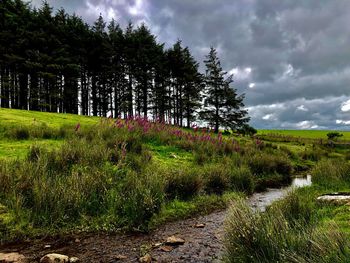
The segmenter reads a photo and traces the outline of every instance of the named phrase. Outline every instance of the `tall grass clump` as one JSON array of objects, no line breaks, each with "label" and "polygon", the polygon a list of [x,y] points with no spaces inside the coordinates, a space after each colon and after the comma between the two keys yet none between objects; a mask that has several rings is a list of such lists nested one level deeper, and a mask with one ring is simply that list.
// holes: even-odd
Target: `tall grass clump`
[{"label": "tall grass clump", "polygon": [[246,192],[244,193],[250,194],[254,192],[255,186],[255,182],[253,174],[247,166],[242,166],[240,167],[232,167],[230,172],[229,177],[230,186],[231,190],[235,191]]},{"label": "tall grass clump", "polygon": [[4,128],[5,132],[5,137],[16,140],[26,140],[30,138],[35,139],[62,139],[67,137],[74,132],[74,127],[65,125],[58,128],[54,128],[50,127],[45,123],[40,124],[36,123],[29,126],[30,125],[24,126],[26,125],[16,126],[9,126]]},{"label": "tall grass clump", "polygon": [[314,147],[311,149],[305,149],[302,153],[301,151],[300,155],[303,160],[308,160],[316,162],[320,161],[323,157],[327,157],[328,155],[327,151],[324,150],[319,147]]},{"label": "tall grass clump", "polygon": [[165,197],[164,190],[164,178],[160,176],[161,175],[153,170],[155,169],[149,169],[143,174],[138,174],[132,171],[129,171],[118,186],[116,193],[114,190],[110,196],[110,202],[113,208],[114,212],[120,220],[120,225],[129,230],[139,230],[143,231],[147,229],[148,224],[153,215],[159,212],[163,203]]},{"label": "tall grass clump", "polygon": [[210,164],[205,166],[204,166],[202,171],[204,184],[204,190],[209,194],[223,194],[224,192],[225,191],[229,189],[230,185],[230,168],[221,164]]},{"label": "tall grass clump", "polygon": [[257,175],[268,174],[272,174],[276,173],[281,175],[285,177],[289,177],[291,175],[293,167],[290,160],[286,157],[283,155],[275,155],[269,154],[262,152],[258,152],[249,157],[248,158],[248,164],[252,172]]},{"label": "tall grass clump", "polygon": [[326,188],[339,189],[343,188],[350,185],[350,164],[341,160],[335,160],[322,160],[313,168],[312,172],[313,178],[312,177],[313,182],[317,184]]},{"label": "tall grass clump", "polygon": [[[347,262],[350,255],[348,247],[350,243],[345,236],[339,232],[336,225],[327,230],[306,222],[303,222],[286,217],[285,212],[280,206],[266,211],[265,213],[254,212],[242,201],[234,202],[230,209],[228,218],[226,223],[225,248],[223,259],[224,262],[260,263],[279,262],[319,262],[323,263],[338,262]],[[291,209],[297,211],[297,209],[293,208]]]},{"label": "tall grass clump", "polygon": [[14,127],[7,131],[7,136],[13,139],[18,140],[27,140],[30,136],[29,130],[28,127],[22,126],[18,126],[20,127]]},{"label": "tall grass clump", "polygon": [[168,199],[173,199],[177,198],[179,199],[186,200],[198,194],[203,186],[203,180],[198,170],[193,168],[181,167],[182,168],[177,168],[169,172],[165,172],[166,176],[165,192]]}]

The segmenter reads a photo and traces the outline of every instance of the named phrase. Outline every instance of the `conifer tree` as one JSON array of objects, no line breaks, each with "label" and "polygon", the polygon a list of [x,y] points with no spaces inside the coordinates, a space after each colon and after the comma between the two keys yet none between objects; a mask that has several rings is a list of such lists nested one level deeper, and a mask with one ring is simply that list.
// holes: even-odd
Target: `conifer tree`
[{"label": "conifer tree", "polygon": [[[171,48],[166,50],[163,43],[158,43],[157,38],[146,25],[142,24],[135,29],[131,21],[124,31],[114,19],[107,24],[101,14],[91,27],[78,16],[67,14],[63,8],[53,13],[53,9],[46,1],[37,10],[22,0],[1,0],[0,5],[0,107],[12,108],[102,116],[129,117],[135,114],[156,119],[181,126],[190,127],[192,122],[196,121],[201,117],[218,131],[219,127],[235,129],[245,125],[249,119],[243,105],[243,96],[239,96],[229,85],[232,79],[227,79],[213,48],[205,61],[207,68],[205,80],[199,72],[199,65],[187,47],[183,47],[180,39]],[[206,97],[202,105],[202,95]]]},{"label": "conifer tree", "polygon": [[249,121],[247,115],[247,111],[243,109],[244,105],[243,102],[244,96],[237,96],[236,91],[229,86],[232,81],[232,76],[226,77],[227,73],[223,70],[215,49],[212,46],[211,49],[205,60],[206,72],[205,80],[206,88],[206,94],[204,104],[204,108],[201,112],[201,116],[210,126],[214,127],[214,131],[217,133],[220,127],[229,128],[233,130],[238,128]]}]

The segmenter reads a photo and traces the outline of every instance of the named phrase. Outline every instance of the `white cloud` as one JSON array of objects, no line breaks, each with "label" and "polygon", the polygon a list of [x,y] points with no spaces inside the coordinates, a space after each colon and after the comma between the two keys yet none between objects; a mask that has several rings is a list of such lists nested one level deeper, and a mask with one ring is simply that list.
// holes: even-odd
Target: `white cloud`
[{"label": "white cloud", "polygon": [[143,0],[136,0],[134,5],[129,7],[129,9],[128,10],[131,15],[135,16],[142,15],[144,10],[145,6],[144,7],[145,4]]},{"label": "white cloud", "polygon": [[341,107],[341,111],[345,112],[350,111],[350,100],[348,100],[342,104]]},{"label": "white cloud", "polygon": [[249,83],[248,87],[251,88],[253,88],[257,85],[254,83]]},{"label": "white cloud", "polygon": [[349,125],[350,125],[350,120],[345,121],[347,120],[336,120],[336,124]]},{"label": "white cloud", "polygon": [[308,109],[303,105],[301,105],[297,107],[297,110],[304,111],[308,111]]},{"label": "white cloud", "polygon": [[251,78],[252,68],[248,67],[244,68],[237,67],[233,68],[228,72],[231,75],[233,75],[235,80],[244,80],[249,79]]},{"label": "white cloud", "polygon": [[306,120],[304,121],[302,121],[295,124],[296,128],[301,129],[315,129],[320,127],[312,121]]},{"label": "white cloud", "polygon": [[275,119],[274,116],[274,114],[267,114],[263,116],[262,119],[265,120],[271,120]]}]

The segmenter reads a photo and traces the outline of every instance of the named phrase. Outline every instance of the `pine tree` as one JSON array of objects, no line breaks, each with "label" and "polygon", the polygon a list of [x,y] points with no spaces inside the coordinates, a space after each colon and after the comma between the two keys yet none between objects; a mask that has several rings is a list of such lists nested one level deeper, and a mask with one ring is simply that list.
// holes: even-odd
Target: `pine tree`
[{"label": "pine tree", "polygon": [[187,47],[183,47],[180,39],[168,50],[164,50],[164,44],[158,43],[155,35],[143,23],[135,29],[130,21],[124,32],[113,19],[106,29],[106,23],[101,15],[91,27],[78,16],[67,14],[63,8],[54,13],[51,6],[45,0],[39,9],[32,8],[28,3],[21,0],[1,0],[0,5],[0,107],[83,114],[105,116],[111,113],[116,117],[127,117],[136,114],[148,117],[152,114],[154,119],[189,127],[193,121],[198,120],[198,112],[202,107],[202,94],[206,94],[204,109],[200,115],[218,131],[219,127],[235,129],[247,123],[247,113],[243,108],[243,96],[238,96],[236,90],[229,88],[230,80],[226,78],[213,49],[207,59],[206,93],[203,90],[203,77],[198,71],[199,66]]},{"label": "pine tree", "polygon": [[247,111],[243,109],[244,105],[243,103],[244,95],[237,96],[236,91],[231,88],[230,84],[232,81],[232,76],[225,78],[227,73],[223,70],[215,49],[212,47],[205,61],[206,69],[205,83],[206,85],[206,94],[204,104],[204,108],[201,113],[202,120],[207,121],[210,126],[214,127],[214,131],[217,133],[220,127],[229,128],[233,130],[238,128],[249,121],[247,115]]},{"label": "pine tree", "polygon": [[111,66],[109,70],[110,74],[110,81],[111,89],[113,92],[113,100],[111,100],[115,103],[111,105],[113,108],[115,117],[121,116],[121,114],[125,109],[126,106],[124,102],[126,98],[126,93],[127,81],[126,83],[125,60],[123,49],[124,37],[123,32],[119,25],[113,19],[108,26],[108,32],[109,40],[111,51]]},{"label": "pine tree", "polygon": [[195,113],[199,109],[201,105],[200,101],[201,97],[201,92],[203,88],[203,76],[199,73],[198,69],[199,65],[195,60],[191,54],[188,48],[183,49],[184,63],[184,76],[183,95],[181,105],[183,105],[183,110],[182,108],[183,115],[186,119],[186,125],[188,128],[191,126],[191,122],[196,119]]}]

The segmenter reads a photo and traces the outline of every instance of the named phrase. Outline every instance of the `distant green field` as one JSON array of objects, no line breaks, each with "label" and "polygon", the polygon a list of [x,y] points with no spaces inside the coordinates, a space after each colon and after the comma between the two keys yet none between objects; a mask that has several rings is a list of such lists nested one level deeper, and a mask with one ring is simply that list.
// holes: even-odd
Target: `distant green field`
[{"label": "distant green field", "polygon": [[[282,135],[298,137],[312,139],[327,139],[327,133],[331,132],[335,132],[334,131],[326,130],[258,130],[258,134],[278,134]],[[350,131],[338,131],[344,136],[339,139],[344,140],[350,140]]]}]

